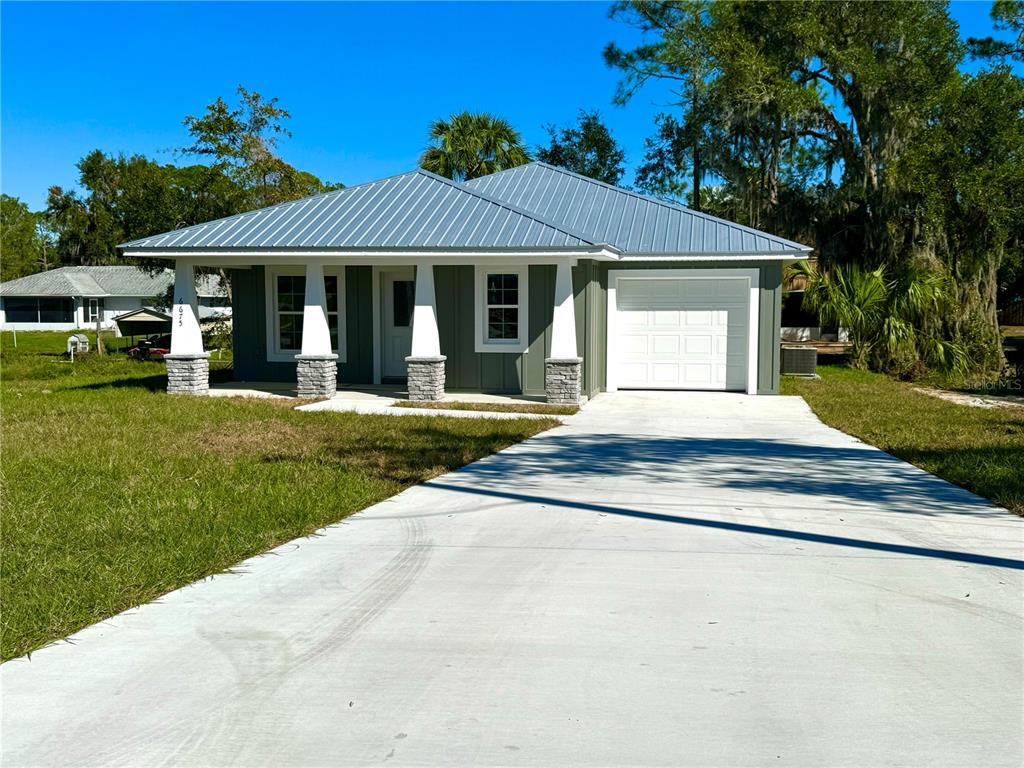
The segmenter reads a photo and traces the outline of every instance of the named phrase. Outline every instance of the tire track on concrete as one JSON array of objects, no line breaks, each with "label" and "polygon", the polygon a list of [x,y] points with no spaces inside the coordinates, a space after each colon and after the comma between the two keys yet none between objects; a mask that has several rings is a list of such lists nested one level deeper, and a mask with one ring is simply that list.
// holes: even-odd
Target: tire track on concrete
[{"label": "tire track on concrete", "polygon": [[[233,665],[234,679],[208,705],[192,713],[188,720],[149,726],[126,739],[112,744],[109,750],[92,756],[96,763],[107,765],[138,765],[142,754],[161,755],[152,764],[166,766],[194,764],[199,756],[216,754],[218,764],[261,762],[261,755],[253,755],[254,761],[246,758],[252,749],[258,750],[249,734],[272,731],[278,723],[272,717],[271,699],[294,670],[322,659],[342,648],[363,628],[378,618],[409,589],[429,562],[431,551],[423,521],[403,519],[401,523],[404,535],[400,550],[358,591],[327,615],[336,618],[335,625],[306,649],[295,651],[292,638],[280,631],[260,629],[201,630],[199,635]],[[186,726],[181,731],[175,725]]]}]

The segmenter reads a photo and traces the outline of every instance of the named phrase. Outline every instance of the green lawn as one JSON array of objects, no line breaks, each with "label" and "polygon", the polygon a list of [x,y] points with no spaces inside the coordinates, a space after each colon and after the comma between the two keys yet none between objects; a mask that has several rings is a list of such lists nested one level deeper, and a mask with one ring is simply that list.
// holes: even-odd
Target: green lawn
[{"label": "green lawn", "polygon": [[986,497],[1018,514],[1024,515],[1024,408],[985,409],[951,403],[915,392],[912,385],[894,380],[884,375],[838,367],[819,366],[820,381],[783,376],[782,393],[803,397],[826,424],[846,432],[958,485]]},{"label": "green lawn", "polygon": [[166,396],[163,364],[134,362],[120,355],[83,355],[72,364],[59,358],[67,334],[18,334],[18,350],[13,349],[9,332],[0,337],[0,406],[2,410],[2,498],[0,597],[3,607],[0,658],[21,655],[90,624],[335,521],[418,482],[487,455],[556,424],[553,420],[483,420],[297,412],[281,401]]}]

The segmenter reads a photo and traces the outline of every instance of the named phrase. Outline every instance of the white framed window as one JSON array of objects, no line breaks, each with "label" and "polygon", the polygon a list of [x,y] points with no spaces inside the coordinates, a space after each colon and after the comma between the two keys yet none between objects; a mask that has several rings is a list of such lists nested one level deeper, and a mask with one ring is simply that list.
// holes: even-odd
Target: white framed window
[{"label": "white framed window", "polygon": [[102,299],[92,298],[87,300],[87,322],[92,323],[100,319],[100,314],[103,304]]},{"label": "white framed window", "polygon": [[477,352],[524,352],[528,345],[528,267],[524,265],[513,267],[476,265],[475,270],[475,348]]},{"label": "white framed window", "polygon": [[[290,362],[301,352],[305,290],[305,267],[268,266],[265,270],[267,333],[267,361]],[[339,362],[346,362],[346,345],[345,334],[338,331],[344,325],[338,319],[345,317],[345,267],[324,267],[324,277],[328,320],[332,349],[339,357]]]}]

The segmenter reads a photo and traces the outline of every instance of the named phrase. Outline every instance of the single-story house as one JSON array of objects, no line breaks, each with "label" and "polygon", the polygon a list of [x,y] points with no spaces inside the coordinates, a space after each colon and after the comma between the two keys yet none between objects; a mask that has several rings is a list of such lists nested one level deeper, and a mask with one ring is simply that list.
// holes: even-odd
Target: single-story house
[{"label": "single-story house", "polygon": [[[86,328],[94,329],[98,320],[103,329],[116,329],[115,318],[128,312],[153,305],[156,299],[163,297],[174,280],[174,270],[166,269],[153,273],[134,266],[74,266],[62,267],[0,283],[0,330],[40,330],[67,331]],[[201,319],[231,315],[227,293],[216,276],[203,273],[199,278],[196,289]]]},{"label": "single-story house", "polygon": [[778,392],[782,265],[807,256],[807,246],[537,162],[459,184],[420,169],[400,175],[125,243],[125,255],[175,260],[177,274],[169,371],[169,391],[194,392],[207,388],[206,357],[199,332],[192,276],[198,266],[231,270],[235,379],[250,381],[297,381],[301,395],[330,396],[339,382],[354,385],[406,382],[411,399],[437,399],[446,391],[480,391],[545,396],[552,402],[570,402],[619,388],[728,390],[762,394]]}]

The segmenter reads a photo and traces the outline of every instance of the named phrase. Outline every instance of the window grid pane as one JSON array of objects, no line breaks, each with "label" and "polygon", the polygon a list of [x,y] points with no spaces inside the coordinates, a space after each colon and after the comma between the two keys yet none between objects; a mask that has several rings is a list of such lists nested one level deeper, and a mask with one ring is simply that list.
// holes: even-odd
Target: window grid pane
[{"label": "window grid pane", "polygon": [[488,314],[487,319],[489,340],[510,340],[514,341],[518,339],[518,308],[488,308]]},{"label": "window grid pane", "polygon": [[515,273],[489,273],[486,277],[487,333],[487,339],[491,341],[517,341],[519,337],[519,275]]},{"label": "window grid pane", "polygon": [[301,350],[302,333],[303,323],[303,317],[301,313],[281,313],[279,320],[279,347],[281,351],[297,351]]},{"label": "window grid pane", "polygon": [[329,313],[338,313],[338,281],[337,276],[325,276],[326,304]]}]

